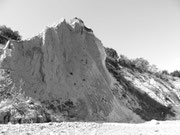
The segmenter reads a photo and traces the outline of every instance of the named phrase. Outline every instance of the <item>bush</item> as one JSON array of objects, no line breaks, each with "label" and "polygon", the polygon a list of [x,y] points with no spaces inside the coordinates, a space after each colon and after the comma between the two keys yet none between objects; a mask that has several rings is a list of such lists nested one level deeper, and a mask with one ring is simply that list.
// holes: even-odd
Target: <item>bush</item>
[{"label": "bush", "polygon": [[[163,72],[159,72],[158,67],[157,69],[156,65],[151,65],[148,61],[143,58],[130,59],[124,55],[123,55],[118,56],[117,52],[114,49],[110,48],[106,48],[105,46],[105,50],[108,58],[110,58],[112,60],[115,60],[114,63],[111,62],[112,65],[116,65],[117,68],[119,64],[120,65],[123,67],[126,67],[134,71],[137,71],[143,73],[143,72],[147,72],[153,74],[155,74],[157,77],[162,78],[166,78],[165,75],[169,75],[168,71],[166,70],[161,71]],[[173,73],[172,74],[171,72],[172,76],[180,77],[180,72],[176,71]],[[110,60],[106,60],[109,62]]]},{"label": "bush", "polygon": [[16,40],[21,40],[21,36],[20,36],[18,31],[14,31],[10,28],[9,28],[4,25],[2,26],[0,26],[0,42],[1,44],[5,44],[9,39]]},{"label": "bush", "polygon": [[150,72],[154,74],[158,72],[158,67],[157,69],[156,65],[152,64],[154,65],[149,65],[149,70],[148,68],[149,72]]},{"label": "bush", "polygon": [[114,49],[105,47],[105,51],[108,57],[112,58],[113,59],[118,60],[118,58],[119,58],[117,53]]},{"label": "bush", "polygon": [[124,55],[120,55],[118,62],[121,66],[124,66],[130,68],[133,66],[132,63],[132,61],[125,56]]},{"label": "bush", "polygon": [[168,79],[167,75],[162,73],[163,72],[156,72],[155,75],[157,78],[161,78],[159,79],[166,81],[167,83],[169,79]]},{"label": "bush", "polygon": [[164,70],[163,69],[162,74],[167,75],[169,75],[168,71],[166,70]]},{"label": "bush", "polygon": [[171,73],[170,74],[174,77],[179,77],[180,79],[180,71],[176,70]]},{"label": "bush", "polygon": [[142,58],[136,58],[136,59],[132,61],[133,65],[142,72],[148,72],[150,67],[150,65],[148,61]]}]

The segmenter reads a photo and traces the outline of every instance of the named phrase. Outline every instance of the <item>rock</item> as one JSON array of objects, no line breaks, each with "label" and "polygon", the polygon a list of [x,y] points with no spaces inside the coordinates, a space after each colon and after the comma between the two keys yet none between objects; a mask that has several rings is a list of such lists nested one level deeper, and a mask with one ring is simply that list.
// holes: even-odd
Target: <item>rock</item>
[{"label": "rock", "polygon": [[0,111],[0,123],[3,124],[5,123],[6,125],[10,120],[11,115],[10,111],[12,108],[12,106],[11,105],[7,105],[7,106],[1,108]]},{"label": "rock", "polygon": [[[12,87],[17,87],[18,92],[14,93],[24,93],[16,98],[20,107],[20,103],[24,102],[26,106],[23,107],[26,111],[25,115],[21,115],[18,111],[13,115],[11,116],[15,123],[20,122],[26,122],[30,121],[35,122],[47,122],[59,120],[61,121],[61,115],[65,121],[99,121],[122,122],[142,122],[145,120],[150,120],[154,118],[165,119],[166,112],[171,113],[168,109],[168,103],[163,98],[165,94],[162,96],[157,96],[153,90],[148,88],[157,82],[157,78],[153,80],[148,84],[144,83],[149,76],[143,74],[134,75],[130,69],[120,67],[117,62],[107,58],[104,48],[100,40],[94,35],[92,30],[86,27],[83,21],[79,18],[75,18],[69,23],[65,20],[56,25],[48,27],[40,34],[30,39],[22,41],[10,41],[3,50],[0,59],[0,65],[2,70],[7,70],[10,83],[5,83],[9,86],[4,90],[5,92]],[[169,91],[169,86],[162,81],[157,84],[163,88],[168,87],[168,93]],[[179,102],[178,100],[172,99],[172,93],[168,101]],[[22,97],[23,95],[31,98],[31,100]]]},{"label": "rock", "polygon": [[[58,111],[62,112],[68,119],[79,120],[101,120],[110,121],[112,118],[118,120],[125,119],[122,117],[127,117],[125,112],[122,114],[121,106],[116,105],[116,100],[111,92],[112,78],[105,66],[105,61],[106,55],[101,41],[94,36],[92,32],[89,32],[85,27],[83,21],[77,18],[75,18],[70,24],[64,20],[59,24],[52,27],[48,27],[39,35],[29,40],[21,41],[13,41],[10,43],[12,47],[5,47],[4,52],[1,58],[1,68],[10,70],[13,83],[19,84],[19,80],[23,80],[22,90],[28,96],[38,100],[48,106],[48,108],[55,112]],[[58,101],[58,104],[54,105],[54,101]]]},{"label": "rock", "polygon": [[157,124],[156,125],[160,124],[160,122],[156,120],[152,119],[154,120],[149,121],[153,124]]},{"label": "rock", "polygon": [[115,59],[110,56],[106,58],[106,66],[111,74],[115,77],[117,81],[114,86],[112,90],[114,95],[118,100],[119,103],[126,105],[127,108],[129,108],[144,120],[149,121],[153,119],[160,120],[175,119],[179,119],[178,116],[179,112],[178,105],[180,103],[179,92],[179,88],[178,84],[180,83],[180,79],[176,80],[171,76],[166,76],[166,79],[162,79],[161,77],[156,75],[155,73],[147,72],[140,72],[135,68],[131,66],[130,65],[130,60],[129,63],[129,67],[126,65],[120,65]]}]

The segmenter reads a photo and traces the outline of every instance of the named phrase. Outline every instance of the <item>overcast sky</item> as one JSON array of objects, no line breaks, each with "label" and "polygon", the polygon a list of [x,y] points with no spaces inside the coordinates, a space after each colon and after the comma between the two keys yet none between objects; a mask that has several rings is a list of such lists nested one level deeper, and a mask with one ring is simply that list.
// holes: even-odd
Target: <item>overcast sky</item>
[{"label": "overcast sky", "polygon": [[151,64],[155,64],[158,68],[172,71],[177,69],[180,70],[180,0],[0,0],[0,25],[5,25],[19,31],[23,38],[23,39],[31,37],[38,34],[40,32],[47,26],[59,21],[62,18],[69,20],[75,17],[80,17],[84,21],[86,26],[92,28],[96,36],[101,40],[104,45],[115,49],[119,54],[123,54],[130,58],[142,57],[148,60]]}]

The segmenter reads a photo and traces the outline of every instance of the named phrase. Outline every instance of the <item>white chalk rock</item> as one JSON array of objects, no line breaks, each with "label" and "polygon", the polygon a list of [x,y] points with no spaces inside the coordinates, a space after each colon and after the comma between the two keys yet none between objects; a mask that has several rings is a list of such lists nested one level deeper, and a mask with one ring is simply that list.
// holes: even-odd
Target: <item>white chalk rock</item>
[{"label": "white chalk rock", "polygon": [[22,41],[12,41],[11,44],[14,47],[5,48],[4,53],[1,57],[1,68],[9,70],[13,83],[18,84],[21,79],[23,80],[23,84],[22,89],[26,95],[33,97],[43,103],[50,103],[56,101],[58,102],[55,107],[59,109],[60,112],[64,112],[64,115],[67,115],[76,120],[89,120],[126,121],[126,117],[133,117],[134,114],[131,114],[130,110],[126,111],[118,104],[111,91],[111,87],[112,79],[105,66],[105,61],[106,55],[103,47],[101,41],[94,36],[91,32],[87,31],[88,28],[84,26],[83,22],[76,17],[70,24],[64,20],[58,25],[46,28],[46,30],[39,35],[31,39]]}]

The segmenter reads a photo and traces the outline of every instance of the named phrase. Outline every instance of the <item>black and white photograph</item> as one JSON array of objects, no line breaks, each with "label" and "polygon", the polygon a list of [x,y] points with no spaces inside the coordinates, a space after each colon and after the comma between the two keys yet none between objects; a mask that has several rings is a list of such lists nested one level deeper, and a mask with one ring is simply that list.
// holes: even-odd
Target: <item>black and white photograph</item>
[{"label": "black and white photograph", "polygon": [[0,0],[0,135],[180,135],[180,0]]}]

